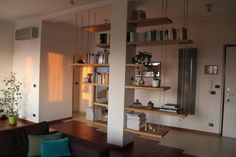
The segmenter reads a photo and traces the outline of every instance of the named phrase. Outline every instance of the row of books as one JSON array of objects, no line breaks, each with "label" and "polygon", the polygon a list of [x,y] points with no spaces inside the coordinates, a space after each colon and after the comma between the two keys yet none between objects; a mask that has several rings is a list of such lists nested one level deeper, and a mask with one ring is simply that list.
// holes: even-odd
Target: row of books
[{"label": "row of books", "polygon": [[84,81],[90,83],[94,83],[108,85],[109,83],[109,73],[89,73],[88,76],[88,78],[84,79],[88,81]]},{"label": "row of books", "polygon": [[166,104],[162,106],[159,108],[159,111],[167,112],[176,113],[180,113],[181,109],[180,105],[176,104]]},{"label": "row of books", "polygon": [[110,54],[109,50],[103,50],[105,51],[101,51],[94,53],[80,53],[76,55],[77,63],[82,64],[108,64],[109,62],[109,54]]},{"label": "row of books", "polygon": [[127,125],[126,127],[130,129],[137,130],[139,131],[140,130],[144,128],[145,127],[146,119],[146,115],[144,113],[138,112],[128,112],[126,113],[127,117]]},{"label": "row of books", "polygon": [[131,42],[146,41],[152,41],[169,40],[186,40],[187,38],[187,29],[185,28],[176,29],[174,28],[169,28],[171,29],[163,30],[152,30],[144,32],[137,33],[135,32],[128,32],[127,35],[127,42]]}]

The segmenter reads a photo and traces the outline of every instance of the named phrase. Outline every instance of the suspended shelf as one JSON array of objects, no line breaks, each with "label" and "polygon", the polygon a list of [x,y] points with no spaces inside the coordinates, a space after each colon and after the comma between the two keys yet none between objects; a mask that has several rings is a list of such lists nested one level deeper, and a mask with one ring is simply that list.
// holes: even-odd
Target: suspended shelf
[{"label": "suspended shelf", "polygon": [[108,104],[101,103],[95,102],[94,101],[94,105],[97,106],[108,108]]},{"label": "suspended shelf", "polygon": [[127,67],[144,67],[146,65],[142,64],[126,64]]},{"label": "suspended shelf", "polygon": [[129,111],[141,112],[148,113],[158,115],[163,115],[172,116],[180,118],[184,118],[188,115],[182,114],[173,113],[169,112],[159,111],[159,109],[157,108],[153,108],[155,109],[150,110],[146,107],[139,108],[135,108],[130,106],[128,106],[124,108],[126,109],[124,110]]},{"label": "suspended shelf", "polygon": [[101,48],[108,49],[110,48],[110,44],[97,44],[96,46]]},{"label": "suspended shelf", "polygon": [[159,138],[163,138],[168,132],[168,130],[163,128],[162,127],[161,125],[153,124],[151,124],[154,129],[154,127],[159,129],[155,130],[155,132],[154,132],[150,130],[146,131],[144,129],[137,131],[139,130],[136,130],[125,128],[124,131],[130,133],[141,135],[152,137]]},{"label": "suspended shelf", "polygon": [[104,84],[92,83],[88,83],[84,82],[83,84],[88,85],[96,86],[109,87],[109,85],[108,84]]},{"label": "suspended shelf", "polygon": [[168,86],[152,87],[153,86],[137,86],[131,85],[133,86],[125,86],[126,89],[134,89],[149,90],[160,91],[164,91],[170,89],[170,87]]},{"label": "suspended shelf", "polygon": [[88,67],[109,67],[109,64],[84,64],[72,63],[74,64],[70,64],[68,65],[75,66]]},{"label": "suspended shelf", "polygon": [[191,44],[194,42],[191,40],[162,40],[158,41],[145,41],[129,42],[126,44],[129,46],[135,46],[139,47],[152,46],[168,45],[172,45],[185,44]]},{"label": "suspended shelf", "polygon": [[137,27],[152,26],[157,25],[170,24],[174,22],[170,19],[166,17],[159,17],[157,18],[142,19],[140,20],[129,20],[128,23],[129,24],[134,26]]},{"label": "suspended shelf", "polygon": [[97,120],[99,121],[92,121],[91,123],[95,125],[98,125],[103,127],[107,127],[107,121]]},{"label": "suspended shelf", "polygon": [[84,25],[83,30],[89,32],[98,32],[109,31],[111,26],[111,24],[110,23],[106,23],[104,24],[93,25],[85,26]]}]

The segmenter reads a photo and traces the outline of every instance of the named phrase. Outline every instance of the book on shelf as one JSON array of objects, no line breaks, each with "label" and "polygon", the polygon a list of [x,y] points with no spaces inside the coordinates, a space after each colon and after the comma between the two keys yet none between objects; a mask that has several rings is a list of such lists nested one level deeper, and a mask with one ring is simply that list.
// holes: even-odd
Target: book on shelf
[{"label": "book on shelf", "polygon": [[109,51],[107,50],[103,50],[105,51],[101,51],[94,53],[87,53],[86,62],[84,63],[91,64],[108,64],[109,62]]},{"label": "book on shelf", "polygon": [[128,32],[127,35],[127,42],[134,42],[149,41],[153,41],[170,40],[186,40],[187,38],[187,29],[185,28],[178,28],[180,29],[172,28],[168,28],[170,29],[161,30],[157,30],[155,29],[144,32]]},{"label": "book on shelf", "polygon": [[180,111],[180,105],[176,104],[172,104],[168,103],[169,104],[166,104],[160,107],[159,110],[159,111],[168,112],[175,113],[179,113]]}]

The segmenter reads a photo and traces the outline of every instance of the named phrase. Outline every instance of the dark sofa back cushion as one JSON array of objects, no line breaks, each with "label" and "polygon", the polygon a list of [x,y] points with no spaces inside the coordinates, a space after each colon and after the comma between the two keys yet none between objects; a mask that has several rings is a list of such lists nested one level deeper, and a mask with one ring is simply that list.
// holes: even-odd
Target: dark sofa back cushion
[{"label": "dark sofa back cushion", "polygon": [[0,157],[4,157],[14,155],[23,156],[27,156],[28,150],[28,141],[27,136],[28,134],[37,135],[48,134],[49,130],[49,127],[47,122],[40,122],[42,123],[33,124],[26,126],[21,127],[14,129],[4,131],[0,131]]},{"label": "dark sofa back cushion", "polygon": [[16,138],[13,130],[10,130],[6,131],[1,131],[0,134],[0,157],[12,156],[13,155],[17,154],[19,151],[18,146],[17,148]]}]

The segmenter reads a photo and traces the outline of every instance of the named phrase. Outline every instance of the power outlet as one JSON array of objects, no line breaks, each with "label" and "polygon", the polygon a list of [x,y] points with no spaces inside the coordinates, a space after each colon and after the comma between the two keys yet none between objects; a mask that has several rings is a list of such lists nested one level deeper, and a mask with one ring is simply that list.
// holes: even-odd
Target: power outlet
[{"label": "power outlet", "polygon": [[209,128],[210,127],[214,127],[214,124],[212,123],[208,123]]}]

